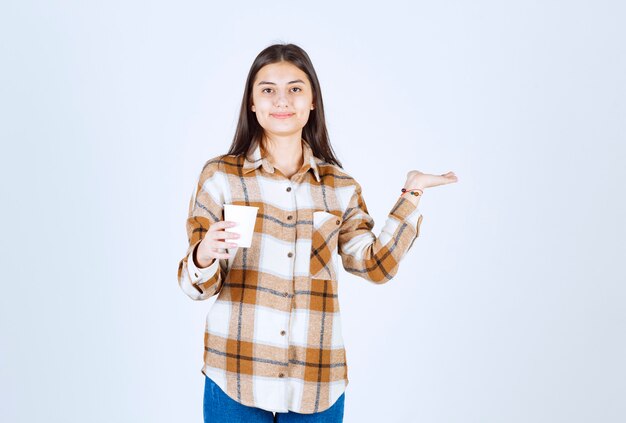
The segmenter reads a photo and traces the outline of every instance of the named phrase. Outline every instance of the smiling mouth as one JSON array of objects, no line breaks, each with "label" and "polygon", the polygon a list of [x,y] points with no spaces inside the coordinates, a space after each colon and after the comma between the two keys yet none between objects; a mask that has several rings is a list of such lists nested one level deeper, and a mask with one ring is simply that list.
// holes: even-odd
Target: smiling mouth
[{"label": "smiling mouth", "polygon": [[285,119],[290,117],[294,115],[293,113],[279,113],[275,114],[271,114],[272,117],[279,119]]}]

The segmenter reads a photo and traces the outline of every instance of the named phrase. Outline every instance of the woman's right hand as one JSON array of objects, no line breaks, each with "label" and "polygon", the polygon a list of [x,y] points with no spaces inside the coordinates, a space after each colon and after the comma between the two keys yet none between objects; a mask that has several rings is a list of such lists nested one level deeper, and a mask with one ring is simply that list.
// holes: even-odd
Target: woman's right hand
[{"label": "woman's right hand", "polygon": [[221,252],[217,250],[237,247],[237,243],[227,242],[226,239],[239,238],[239,234],[225,231],[225,229],[236,225],[236,222],[226,221],[218,221],[211,225],[196,250],[196,255],[197,263],[202,268],[210,266],[215,259],[227,259],[232,256],[227,252]]}]

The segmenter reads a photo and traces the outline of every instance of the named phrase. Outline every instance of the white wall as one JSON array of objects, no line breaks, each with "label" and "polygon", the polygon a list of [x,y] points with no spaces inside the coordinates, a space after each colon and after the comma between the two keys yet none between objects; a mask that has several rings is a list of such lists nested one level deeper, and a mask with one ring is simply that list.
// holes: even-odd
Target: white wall
[{"label": "white wall", "polygon": [[534,422],[614,422],[626,420],[625,259],[626,59],[623,3],[616,1],[522,1],[454,2],[253,2],[229,5],[225,2],[11,2],[0,5],[0,118],[2,202],[2,294],[0,298],[0,420],[4,422],[200,422],[202,418],[202,350],[204,318],[213,301],[193,303],[177,287],[176,268],[186,248],[185,221],[189,197],[202,164],[230,146],[248,68],[259,51],[277,40],[297,43],[310,54],[321,80],[331,140],[345,169],[359,181],[379,232],[410,168],[429,173],[456,172],[459,183],[427,190],[420,204],[424,217],[421,233],[394,280],[380,287],[342,272],[340,293],[350,377],[345,410],[345,422]]}]

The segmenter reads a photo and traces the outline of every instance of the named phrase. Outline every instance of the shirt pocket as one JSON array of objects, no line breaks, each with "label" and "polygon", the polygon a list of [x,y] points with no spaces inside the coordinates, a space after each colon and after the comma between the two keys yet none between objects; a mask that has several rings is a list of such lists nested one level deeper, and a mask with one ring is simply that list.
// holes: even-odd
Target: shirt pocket
[{"label": "shirt pocket", "polygon": [[339,215],[324,211],[313,211],[313,218],[312,236],[310,262],[310,274],[312,279],[337,280],[336,260],[339,234],[342,219]]}]

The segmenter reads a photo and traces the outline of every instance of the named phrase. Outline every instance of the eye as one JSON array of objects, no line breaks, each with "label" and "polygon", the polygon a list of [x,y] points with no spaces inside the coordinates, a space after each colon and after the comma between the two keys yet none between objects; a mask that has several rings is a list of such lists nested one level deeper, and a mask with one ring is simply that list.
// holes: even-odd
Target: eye
[{"label": "eye", "polygon": [[299,87],[293,87],[292,90],[298,90],[298,92],[300,92],[303,90]]},{"label": "eye", "polygon": [[263,94],[264,93],[267,93],[267,90],[271,90],[270,91],[273,89],[269,88],[266,88],[262,89]]}]

